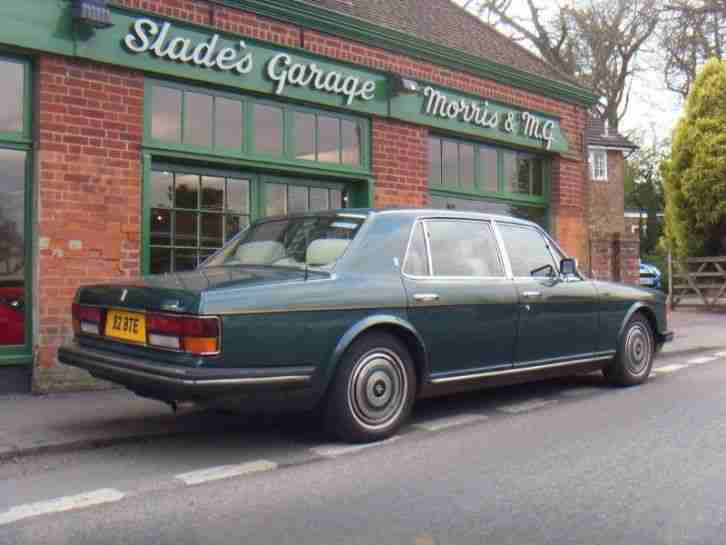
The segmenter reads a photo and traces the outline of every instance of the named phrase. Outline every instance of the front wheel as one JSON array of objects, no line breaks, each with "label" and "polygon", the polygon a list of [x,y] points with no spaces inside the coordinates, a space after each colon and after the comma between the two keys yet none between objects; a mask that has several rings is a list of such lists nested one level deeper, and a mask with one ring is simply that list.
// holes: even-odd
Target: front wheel
[{"label": "front wheel", "polygon": [[652,367],[655,351],[655,341],[652,328],[648,320],[641,313],[636,313],[629,321],[618,344],[618,348],[615,358],[603,371],[605,376],[611,383],[621,386],[629,386],[639,384],[645,381],[649,375]]},{"label": "front wheel", "polygon": [[353,343],[342,359],[327,399],[325,411],[326,427],[341,439],[353,442],[369,442],[383,439],[394,434],[407,419],[411,412],[416,390],[416,377],[411,357],[404,344],[392,335],[377,332],[365,335]]}]

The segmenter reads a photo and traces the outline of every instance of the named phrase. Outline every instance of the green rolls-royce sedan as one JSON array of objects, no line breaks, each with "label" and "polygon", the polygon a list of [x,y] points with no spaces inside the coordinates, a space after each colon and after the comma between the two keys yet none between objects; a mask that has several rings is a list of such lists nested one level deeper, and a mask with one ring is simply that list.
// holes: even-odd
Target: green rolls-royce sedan
[{"label": "green rolls-royce sedan", "polygon": [[192,272],[151,276],[133,282],[81,287],[73,303],[74,342],[59,349],[60,362],[89,370],[93,375],[125,386],[138,394],[171,403],[188,401],[219,408],[278,410],[282,408],[321,409],[327,426],[343,440],[368,441],[389,437],[407,420],[416,399],[452,391],[599,370],[613,383],[624,386],[642,383],[649,375],[655,352],[674,335],[668,331],[665,300],[662,293],[632,286],[587,280],[545,232],[533,223],[509,217],[451,211],[348,209],[265,219],[253,224]]}]

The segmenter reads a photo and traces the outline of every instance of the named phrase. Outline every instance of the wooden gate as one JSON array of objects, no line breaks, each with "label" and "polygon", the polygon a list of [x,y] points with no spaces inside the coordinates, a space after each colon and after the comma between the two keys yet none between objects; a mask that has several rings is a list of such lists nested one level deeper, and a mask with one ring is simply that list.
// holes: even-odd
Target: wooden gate
[{"label": "wooden gate", "polygon": [[672,307],[681,304],[691,303],[702,304],[710,308],[720,305],[726,305],[726,256],[718,257],[690,258],[681,263],[672,263],[669,258],[669,298]]}]

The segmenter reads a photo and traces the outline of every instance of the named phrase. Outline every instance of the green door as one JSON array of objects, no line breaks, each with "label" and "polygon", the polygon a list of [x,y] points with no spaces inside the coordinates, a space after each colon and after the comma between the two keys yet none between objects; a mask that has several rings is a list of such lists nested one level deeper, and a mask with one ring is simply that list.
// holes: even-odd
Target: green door
[{"label": "green door", "polygon": [[559,358],[577,358],[590,356],[597,348],[598,334],[598,315],[596,290],[590,281],[578,279],[561,280],[555,249],[551,247],[541,233],[532,227],[497,222],[511,265],[519,300],[519,321],[515,359],[515,365],[547,364]]},{"label": "green door", "polygon": [[511,279],[507,278],[491,224],[485,221],[443,220],[436,219],[418,223],[413,233],[404,267],[404,284],[407,295],[409,319],[422,336],[429,352],[431,373],[436,378],[479,371],[511,367],[513,360],[517,313],[517,295]]}]

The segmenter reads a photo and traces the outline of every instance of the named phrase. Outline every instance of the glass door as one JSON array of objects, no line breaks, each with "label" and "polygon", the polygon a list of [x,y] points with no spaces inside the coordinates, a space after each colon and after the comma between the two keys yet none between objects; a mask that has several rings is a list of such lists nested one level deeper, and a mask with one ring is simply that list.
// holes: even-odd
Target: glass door
[{"label": "glass door", "polygon": [[28,244],[26,229],[27,217],[26,186],[27,152],[21,150],[0,148],[0,348],[12,347],[21,348],[28,344],[29,334],[29,322],[26,311],[28,297],[26,252]]}]

